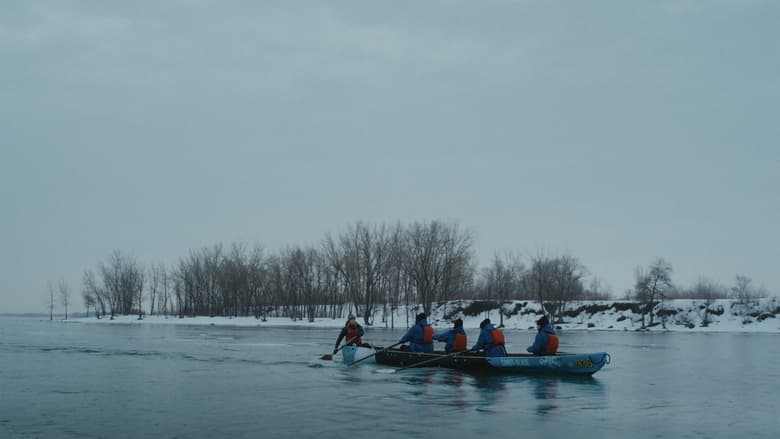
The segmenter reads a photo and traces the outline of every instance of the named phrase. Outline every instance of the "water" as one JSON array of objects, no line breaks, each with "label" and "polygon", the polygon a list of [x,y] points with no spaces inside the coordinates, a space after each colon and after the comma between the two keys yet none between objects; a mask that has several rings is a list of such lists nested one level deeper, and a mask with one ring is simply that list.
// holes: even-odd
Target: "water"
[{"label": "water", "polygon": [[[777,413],[780,396],[780,339],[775,334],[655,334],[624,332],[570,332],[561,334],[561,351],[609,351],[613,362],[589,379],[509,376],[489,377],[435,369],[410,369],[394,373],[374,363],[349,368],[337,361],[322,361],[320,357],[331,352],[338,330],[326,329],[284,329],[157,325],[109,325],[66,323],[0,317],[0,438],[262,438],[340,438],[350,436],[425,438],[473,437],[477,435],[626,438],[776,438],[780,429]],[[369,329],[366,340],[388,346],[402,336],[401,330]],[[531,331],[506,331],[510,351],[520,351],[531,342]],[[467,331],[473,340],[476,331]]]}]

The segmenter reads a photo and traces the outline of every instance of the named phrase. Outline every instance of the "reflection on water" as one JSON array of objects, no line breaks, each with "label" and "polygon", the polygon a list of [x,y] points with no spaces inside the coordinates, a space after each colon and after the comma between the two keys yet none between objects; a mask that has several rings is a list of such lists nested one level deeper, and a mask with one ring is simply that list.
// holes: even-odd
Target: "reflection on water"
[{"label": "reflection on water", "polygon": [[538,401],[536,413],[542,415],[547,415],[557,411],[558,407],[556,400],[558,396],[558,380],[547,378],[540,378],[535,380],[534,381],[534,396]]},{"label": "reflection on water", "polygon": [[501,376],[479,375],[474,375],[472,379],[472,384],[477,391],[479,396],[478,404],[480,411],[488,413],[498,413],[496,409],[502,402],[506,393],[506,388],[505,377]]},{"label": "reflection on water", "polygon": [[417,369],[412,373],[404,374],[404,372],[400,372],[402,381],[406,384],[411,394],[421,399],[425,402],[430,402],[436,398],[432,385],[437,372],[435,369]]},{"label": "reflection on water", "polygon": [[[520,376],[504,375],[473,374],[461,371],[437,368],[412,369],[387,373],[387,369],[365,368],[372,371],[373,376],[379,375],[386,376],[388,380],[404,385],[406,395],[419,404],[434,404],[464,410],[475,408],[482,414],[502,414],[512,410],[512,407],[518,399],[526,402],[525,407],[539,416],[554,415],[573,404],[584,409],[591,409],[606,406],[603,397],[604,390],[600,381],[591,377]],[[348,377],[354,383],[357,374],[344,374],[343,379]]]}]

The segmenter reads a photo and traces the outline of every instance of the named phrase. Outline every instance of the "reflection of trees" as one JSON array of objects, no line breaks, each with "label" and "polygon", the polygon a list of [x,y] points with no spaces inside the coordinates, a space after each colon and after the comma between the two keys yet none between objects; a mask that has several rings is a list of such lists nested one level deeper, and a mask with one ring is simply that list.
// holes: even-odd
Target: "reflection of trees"
[{"label": "reflection of trees", "polygon": [[[479,396],[479,400],[478,405],[485,409],[491,409],[496,403],[501,401],[506,389],[506,377],[502,376],[478,375],[474,375],[473,380],[474,388],[476,389]],[[491,410],[487,410],[488,412],[492,412]]]},{"label": "reflection of trees", "polygon": [[[537,400],[537,414],[542,415],[555,414],[559,409],[558,401],[561,388],[564,388],[580,397],[590,398],[603,396],[603,388],[601,383],[596,379],[590,376],[582,377],[566,377],[538,376],[529,378],[535,400]],[[592,405],[595,400],[591,400],[589,404]]]},{"label": "reflection of trees", "polygon": [[543,415],[550,414],[556,411],[558,408],[556,401],[558,394],[558,379],[550,378],[539,378],[534,380],[534,396],[539,402],[537,406],[537,414]]},{"label": "reflection of trees", "polygon": [[414,371],[407,376],[404,377],[404,382],[408,385],[412,387],[411,394],[427,401],[430,401],[434,399],[431,395],[431,385],[437,372],[437,369],[421,369]]},{"label": "reflection of trees", "polygon": [[467,394],[463,386],[464,382],[464,374],[458,371],[442,371],[442,373],[447,373],[443,377],[442,383],[448,385],[451,389],[453,394],[450,400],[453,406],[461,409],[469,407],[470,405],[467,399]]}]

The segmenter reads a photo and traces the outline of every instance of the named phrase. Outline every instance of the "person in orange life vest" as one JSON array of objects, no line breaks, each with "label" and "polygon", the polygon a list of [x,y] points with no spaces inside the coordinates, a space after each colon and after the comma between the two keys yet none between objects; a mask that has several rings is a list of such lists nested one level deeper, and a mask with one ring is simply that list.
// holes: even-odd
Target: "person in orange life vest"
[{"label": "person in orange life vest", "polygon": [[557,352],[558,344],[558,337],[550,324],[546,314],[536,321],[537,328],[538,332],[532,345],[527,348],[527,351],[537,355],[553,355]]},{"label": "person in orange life vest", "polygon": [[425,313],[421,313],[416,316],[416,324],[410,328],[407,332],[399,341],[398,343],[409,342],[410,351],[415,352],[423,352],[428,353],[433,352],[433,339],[434,331],[427,321],[427,317]]},{"label": "person in orange life vest", "polygon": [[467,349],[467,337],[463,328],[463,321],[460,319],[455,320],[453,329],[444,333],[434,335],[434,339],[437,341],[446,342],[445,351],[447,354],[464,351]]},{"label": "person in orange life vest", "polygon": [[477,342],[471,349],[472,351],[483,350],[486,357],[503,357],[507,355],[504,343],[504,336],[503,332],[492,325],[489,319],[484,319],[480,325],[481,331]]},{"label": "person in orange life vest", "polygon": [[337,339],[333,354],[337,352],[342,339],[346,338],[346,343],[359,346],[362,345],[362,336],[364,335],[364,331],[361,325],[357,323],[356,317],[350,314],[344,327],[341,331]]}]

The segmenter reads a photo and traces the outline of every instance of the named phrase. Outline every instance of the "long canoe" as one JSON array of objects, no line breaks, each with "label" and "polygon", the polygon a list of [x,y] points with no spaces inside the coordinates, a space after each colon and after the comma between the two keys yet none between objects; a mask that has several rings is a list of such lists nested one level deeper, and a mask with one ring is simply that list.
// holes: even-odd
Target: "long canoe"
[{"label": "long canoe", "polygon": [[461,354],[448,357],[444,352],[424,353],[417,353],[396,349],[390,349],[385,351],[378,351],[375,357],[376,363],[395,367],[411,367],[419,363],[421,367],[438,367],[476,372],[511,374],[552,374],[575,375],[591,375],[601,369],[604,365],[609,364],[611,359],[608,353],[604,352],[575,354],[565,353],[549,356],[537,356],[529,354],[510,354],[505,357],[489,357]]}]

